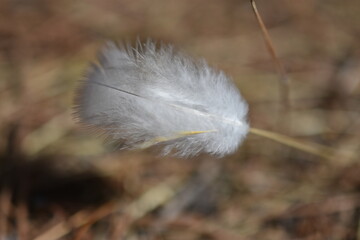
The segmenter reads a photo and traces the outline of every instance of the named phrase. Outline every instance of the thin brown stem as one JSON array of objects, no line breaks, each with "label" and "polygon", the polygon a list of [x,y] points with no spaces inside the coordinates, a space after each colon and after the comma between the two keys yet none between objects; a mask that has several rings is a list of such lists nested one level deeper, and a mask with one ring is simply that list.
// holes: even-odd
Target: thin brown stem
[{"label": "thin brown stem", "polygon": [[252,7],[258,23],[261,29],[267,49],[275,63],[278,72],[280,77],[280,99],[283,105],[283,109],[286,113],[288,111],[290,107],[289,92],[289,79],[286,73],[285,69],[283,65],[277,56],[274,46],[271,40],[270,36],[266,27],[258,10],[256,5],[255,0],[250,0]]}]

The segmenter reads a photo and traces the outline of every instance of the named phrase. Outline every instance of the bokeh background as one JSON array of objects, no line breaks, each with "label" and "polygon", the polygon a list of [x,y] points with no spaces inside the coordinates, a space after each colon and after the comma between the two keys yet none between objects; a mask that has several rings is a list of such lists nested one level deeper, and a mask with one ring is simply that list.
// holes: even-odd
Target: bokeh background
[{"label": "bokeh background", "polygon": [[[285,0],[257,1],[258,8],[270,33],[276,51],[287,72],[289,79],[290,107],[284,111],[280,95],[279,75],[267,49],[249,1],[241,0],[138,0],[90,0],[86,1],[0,0],[0,161],[1,184],[0,205],[0,238],[5,239],[182,239],[360,239],[360,166],[359,161],[360,115],[360,2],[347,0]],[[131,152],[118,151],[81,127],[71,116],[75,91],[90,62],[95,61],[97,52],[107,40],[132,41],[137,38],[144,40],[148,38],[173,44],[192,56],[206,59],[213,66],[224,71],[233,78],[250,107],[249,119],[251,126],[283,134],[309,144],[320,144],[332,148],[333,157],[326,159],[251,134],[235,154],[208,164],[206,155],[195,159],[181,159],[154,156],[153,151]]]}]

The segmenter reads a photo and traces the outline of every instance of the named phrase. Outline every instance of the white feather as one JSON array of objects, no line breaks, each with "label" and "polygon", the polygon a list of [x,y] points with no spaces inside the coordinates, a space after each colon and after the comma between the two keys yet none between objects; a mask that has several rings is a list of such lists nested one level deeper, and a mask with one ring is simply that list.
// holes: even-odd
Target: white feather
[{"label": "white feather", "polygon": [[223,72],[214,70],[207,65],[205,61],[196,61],[185,55],[175,51],[171,45],[162,45],[158,47],[151,40],[144,44],[138,43],[135,48],[128,46],[119,46],[110,42],[103,50],[99,59],[99,65],[93,65],[79,90],[79,94],[76,101],[77,109],[77,117],[85,124],[104,130],[111,139],[123,142],[126,147],[132,148],[145,147],[157,144],[163,146],[163,153],[167,154],[174,151],[177,156],[193,156],[203,152],[210,154],[221,156],[234,152],[247,134],[249,128],[246,119],[248,108],[246,103],[233,83]]}]

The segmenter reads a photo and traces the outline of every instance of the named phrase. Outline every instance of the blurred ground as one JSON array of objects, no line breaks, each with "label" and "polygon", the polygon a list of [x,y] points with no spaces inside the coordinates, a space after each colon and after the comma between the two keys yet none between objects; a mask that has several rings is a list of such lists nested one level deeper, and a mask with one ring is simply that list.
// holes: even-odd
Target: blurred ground
[{"label": "blurred ground", "polygon": [[[257,5],[269,30],[277,52],[287,71],[290,79],[291,108],[285,113],[280,110],[278,75],[264,44],[262,36],[249,2],[242,0],[199,0],[169,1],[91,0],[87,1],[1,0],[0,5],[0,158],[1,162],[0,233],[4,239],[134,239],[360,239],[360,174],[359,152],[360,124],[360,52],[359,48],[360,28],[360,2],[347,0],[315,0],[293,1],[287,0],[257,1]],[[150,152],[119,153],[82,129],[71,117],[74,91],[88,64],[95,59],[97,50],[107,40],[133,40],[138,37],[154,39],[173,43],[191,55],[205,58],[210,64],[232,76],[250,106],[249,120],[252,126],[277,132],[308,142],[326,145],[338,152],[331,160],[325,160],[299,150],[295,150],[263,138],[250,135],[236,154],[218,161],[216,174],[205,183],[197,181],[193,176],[207,168],[203,158],[190,160],[154,157]],[[200,191],[186,205],[174,210],[173,192],[190,184],[195,187],[183,192]],[[150,205],[159,198],[163,198],[163,203]]]}]

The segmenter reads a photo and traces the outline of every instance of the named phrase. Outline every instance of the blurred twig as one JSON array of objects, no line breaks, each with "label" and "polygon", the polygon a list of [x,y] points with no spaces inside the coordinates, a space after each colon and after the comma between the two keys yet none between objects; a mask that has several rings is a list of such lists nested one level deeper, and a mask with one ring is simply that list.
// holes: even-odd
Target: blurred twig
[{"label": "blurred twig", "polygon": [[354,211],[353,216],[352,222],[349,224],[351,224],[350,229],[351,227],[350,232],[348,238],[350,240],[358,240],[360,236],[359,235],[360,227],[359,222],[360,224],[360,206],[357,206]]},{"label": "blurred twig", "polygon": [[120,216],[122,217],[114,215],[112,219],[111,218],[112,225],[112,229],[109,238],[109,240],[116,240],[123,239],[124,236],[127,231],[128,220],[126,217]]},{"label": "blurred twig", "polygon": [[172,223],[173,225],[182,226],[202,234],[206,233],[210,234],[212,238],[210,239],[215,239],[224,240],[222,239],[231,240],[241,240],[250,239],[247,237],[240,236],[240,234],[233,230],[227,229],[224,227],[220,226],[217,224],[208,220],[201,219],[197,219],[193,217],[189,216],[181,216]]},{"label": "blurred twig", "polygon": [[110,213],[114,211],[115,206],[114,202],[109,204],[105,204],[93,212],[89,214],[88,211],[84,210],[80,211],[75,214],[67,221],[61,222],[49,229],[44,233],[37,237],[33,240],[53,240],[58,239],[69,233],[74,229],[84,226],[88,224],[91,224],[104,217],[109,215]]},{"label": "blurred twig", "polygon": [[0,239],[2,240],[6,240],[7,232],[7,227],[8,219],[11,209],[11,192],[6,188],[2,190],[0,194]]},{"label": "blurred twig", "polygon": [[17,225],[18,239],[21,240],[25,240],[29,239],[30,228],[30,224],[28,220],[28,210],[26,204],[23,199],[21,199],[18,205],[15,209],[15,213],[16,217]]},{"label": "blurred twig", "polygon": [[130,217],[132,221],[134,221],[142,217],[151,211],[160,206],[166,202],[173,197],[175,193],[174,189],[177,184],[177,180],[171,179],[160,184],[151,189],[146,192],[136,201],[135,201],[127,207],[119,206],[115,203],[110,203],[106,204],[94,211],[90,213],[84,210],[80,211],[72,216],[68,221],[64,221],[47,230],[47,231],[39,236],[38,236],[33,240],[55,240],[60,238],[69,233],[74,229],[81,227],[85,225],[90,225],[111,214],[119,211],[119,209],[125,209],[124,213]]},{"label": "blurred twig", "polygon": [[219,176],[221,167],[218,159],[211,158],[209,159],[204,159],[195,173],[193,178],[188,182],[186,184],[176,197],[167,203],[162,210],[160,214],[162,219],[158,222],[156,231],[161,231],[169,222],[174,220],[183,213],[188,206],[192,204],[204,194],[206,189],[213,185],[216,180]]},{"label": "blurred twig", "polygon": [[82,240],[86,239],[86,238],[88,235],[89,230],[91,226],[91,222],[90,224],[85,224],[84,226],[80,227],[78,231],[77,231],[73,240]]},{"label": "blurred twig", "polygon": [[63,127],[61,128],[58,126],[68,126],[72,123],[71,120],[71,111],[66,111],[66,112],[59,114],[54,117],[37,129],[33,131],[26,136],[23,141],[23,148],[27,155],[31,156],[35,155],[58,140],[66,134],[68,129]]}]

